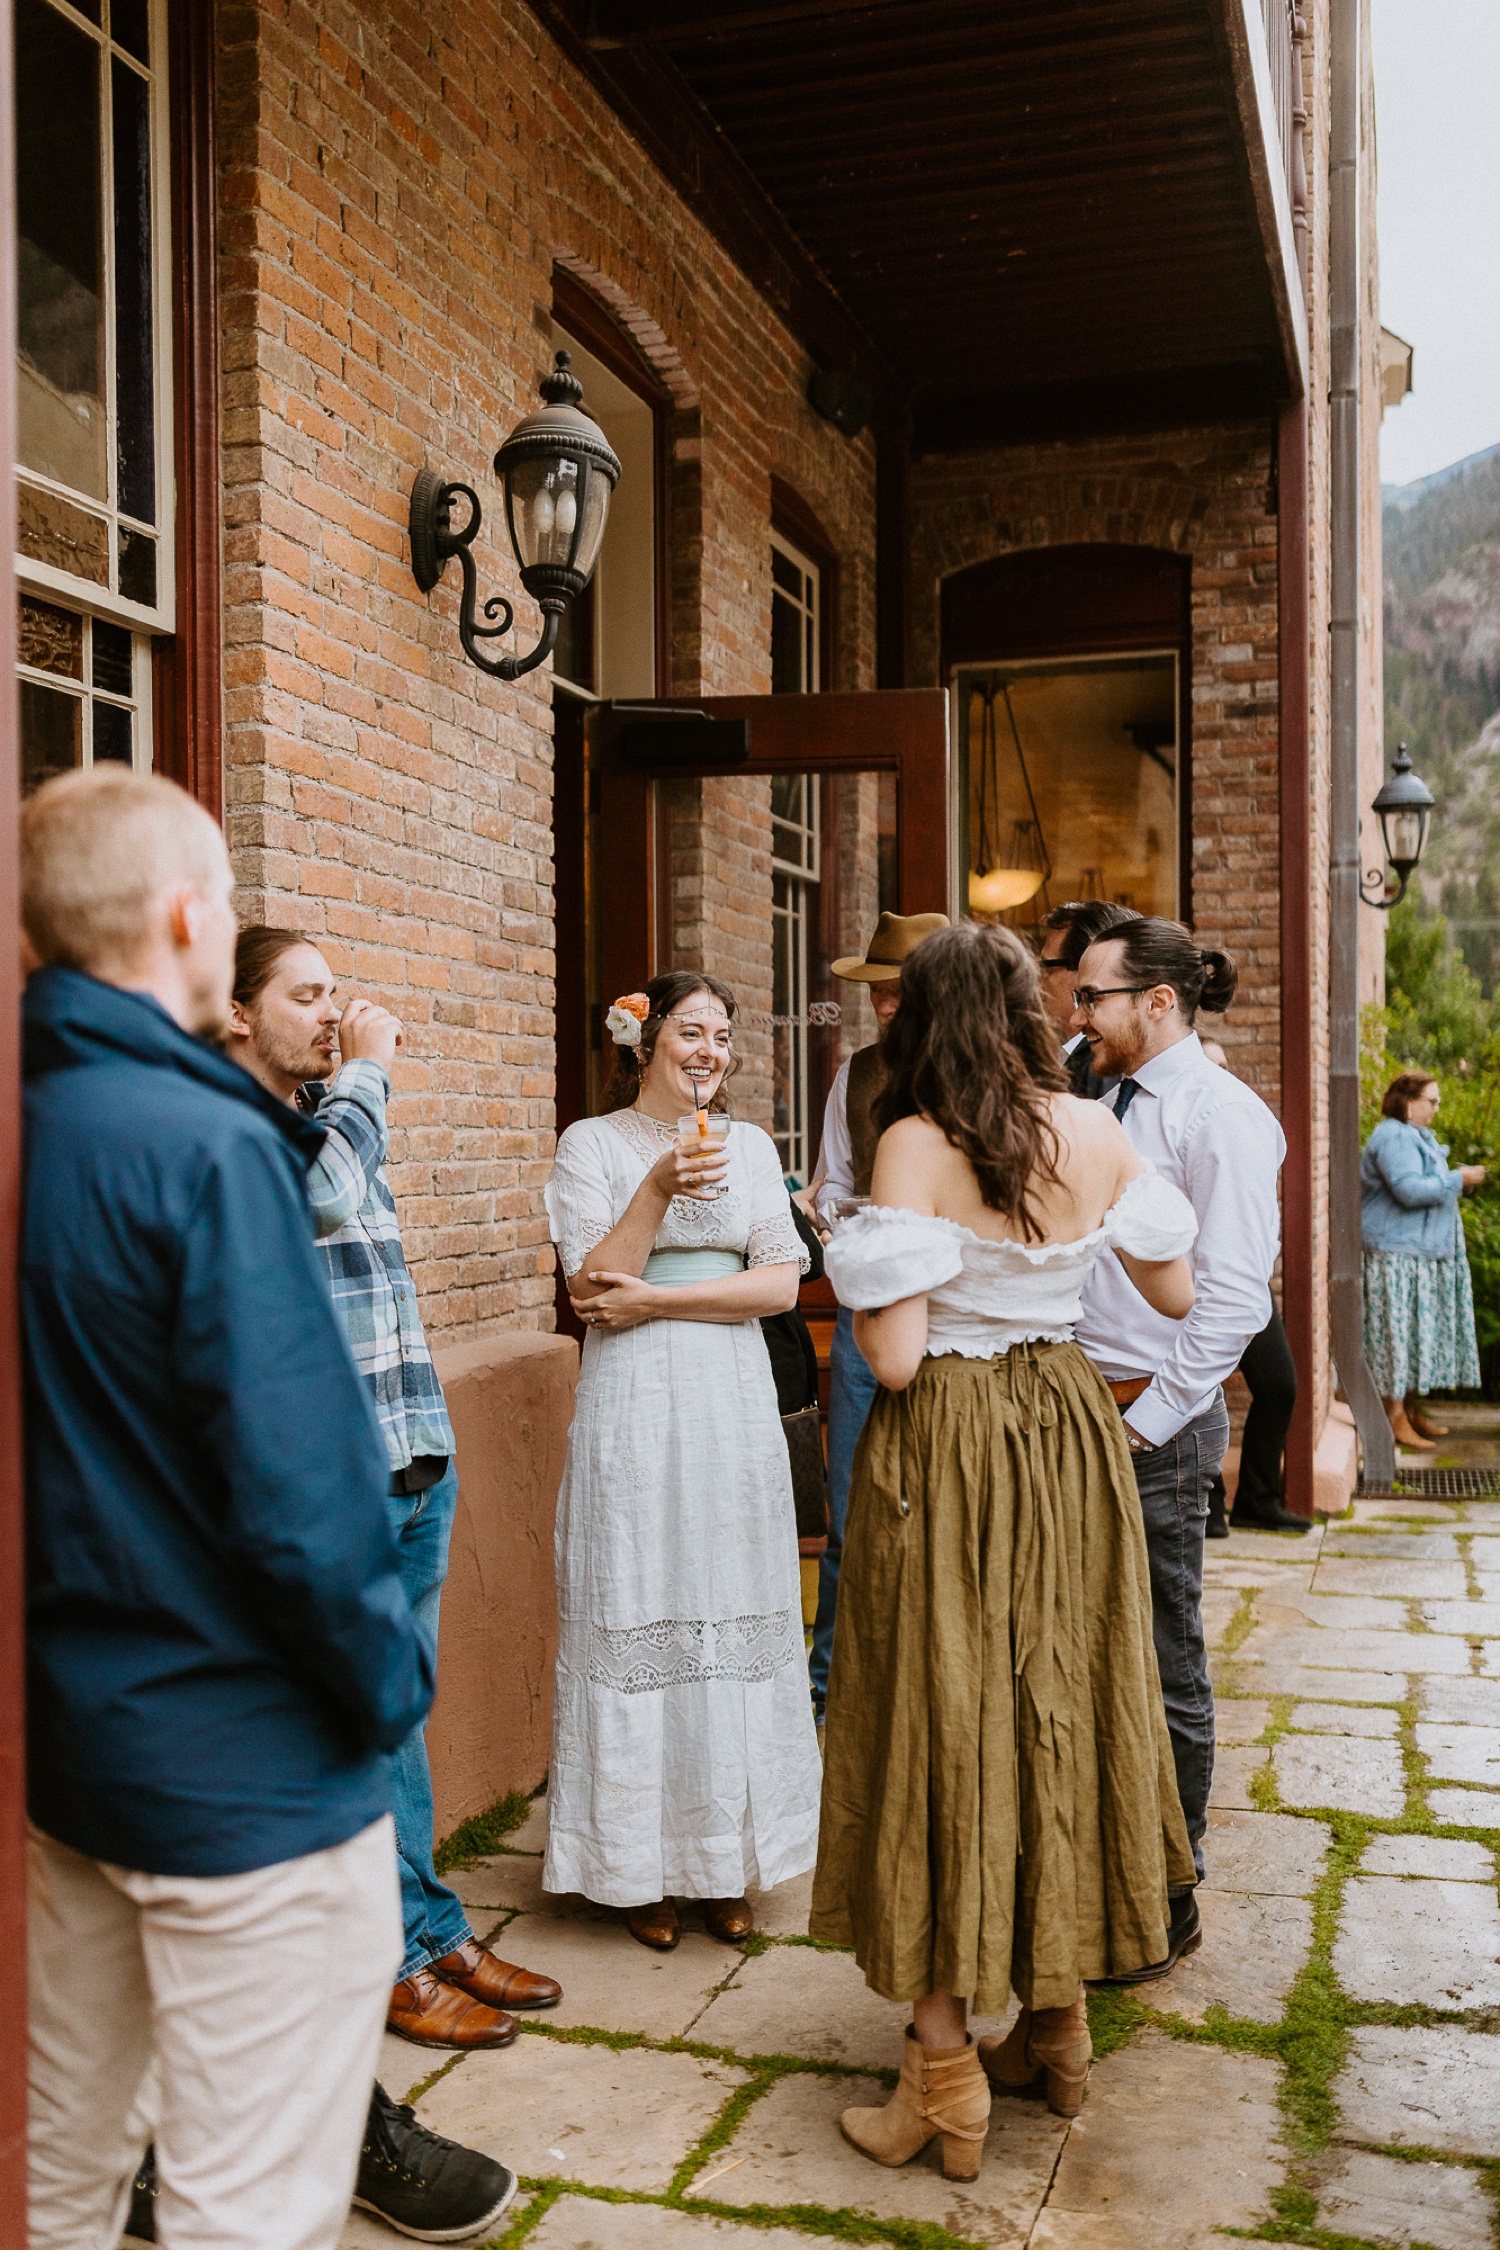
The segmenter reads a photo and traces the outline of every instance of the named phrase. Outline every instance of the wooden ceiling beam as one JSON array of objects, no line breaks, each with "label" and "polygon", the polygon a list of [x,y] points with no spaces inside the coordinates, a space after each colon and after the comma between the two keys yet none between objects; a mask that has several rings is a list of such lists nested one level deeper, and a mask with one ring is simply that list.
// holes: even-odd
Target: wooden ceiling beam
[{"label": "wooden ceiling beam", "polygon": [[1074,438],[1184,427],[1237,419],[1269,418],[1282,388],[1279,369],[1261,364],[1233,363],[1113,376],[1106,379],[987,389],[929,391],[913,400],[913,455],[947,454]]},{"label": "wooden ceiling beam", "polygon": [[903,402],[893,371],[776,205],[666,57],[653,50],[596,51],[585,42],[577,22],[584,0],[531,0],[536,14],[572,61],[590,79],[668,181],[726,249],[754,287],[823,369],[858,372],[871,387],[881,420],[899,419]]},{"label": "wooden ceiling beam", "polygon": [[676,41],[693,41],[858,12],[869,15],[882,6],[910,7],[910,0],[593,0],[581,10],[584,37],[589,46],[601,52],[651,41],[665,45]]}]

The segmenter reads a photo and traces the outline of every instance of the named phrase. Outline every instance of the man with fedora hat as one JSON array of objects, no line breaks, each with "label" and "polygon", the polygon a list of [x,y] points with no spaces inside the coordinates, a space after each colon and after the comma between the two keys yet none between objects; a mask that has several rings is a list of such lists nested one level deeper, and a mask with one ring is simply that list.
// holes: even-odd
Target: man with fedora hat
[{"label": "man with fedora hat", "polygon": [[[865,955],[840,958],[831,964],[834,977],[866,985],[877,1022],[877,1039],[848,1057],[836,1074],[825,1109],[821,1147],[810,1199],[826,1222],[842,1198],[869,1195],[878,1137],[872,1109],[886,1079],[881,1045],[899,1004],[900,965],[923,939],[948,926],[948,916],[937,912],[905,916],[883,911]],[[832,1647],[845,1516],[854,1451],[878,1385],[854,1339],[851,1311],[840,1307],[830,1352],[830,1392],[828,1422],[829,1539],[820,1564],[819,1597],[810,1658],[810,1674],[816,1711],[821,1722]]]}]

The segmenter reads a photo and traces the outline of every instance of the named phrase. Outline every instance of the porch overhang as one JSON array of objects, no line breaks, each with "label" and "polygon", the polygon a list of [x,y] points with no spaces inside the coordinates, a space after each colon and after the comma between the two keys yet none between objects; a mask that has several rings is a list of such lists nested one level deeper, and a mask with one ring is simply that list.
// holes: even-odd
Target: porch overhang
[{"label": "porch overhang", "polygon": [[909,427],[921,450],[1273,410],[1305,392],[1308,341],[1291,199],[1290,0],[1055,0],[1045,9],[989,0],[536,0],[538,12],[823,368],[859,373],[871,387],[882,427]]}]

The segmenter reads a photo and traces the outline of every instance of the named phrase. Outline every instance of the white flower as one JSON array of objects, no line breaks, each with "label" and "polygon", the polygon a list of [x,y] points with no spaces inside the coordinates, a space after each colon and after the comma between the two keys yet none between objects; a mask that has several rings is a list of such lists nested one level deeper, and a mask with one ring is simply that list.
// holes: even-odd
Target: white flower
[{"label": "white flower", "polygon": [[609,1008],[606,1018],[606,1027],[614,1043],[626,1047],[639,1047],[642,1035],[642,1022],[631,1010],[617,1002]]}]

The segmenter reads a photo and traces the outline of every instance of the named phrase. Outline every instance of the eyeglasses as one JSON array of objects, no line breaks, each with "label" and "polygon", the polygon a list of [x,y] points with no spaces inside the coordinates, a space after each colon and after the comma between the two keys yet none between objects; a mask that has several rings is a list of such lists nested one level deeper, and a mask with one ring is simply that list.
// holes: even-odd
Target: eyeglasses
[{"label": "eyeglasses", "polygon": [[1138,994],[1155,989],[1154,984],[1134,984],[1126,987],[1102,988],[1085,987],[1074,989],[1071,995],[1075,1011],[1092,1016],[1102,998],[1118,995]]}]

